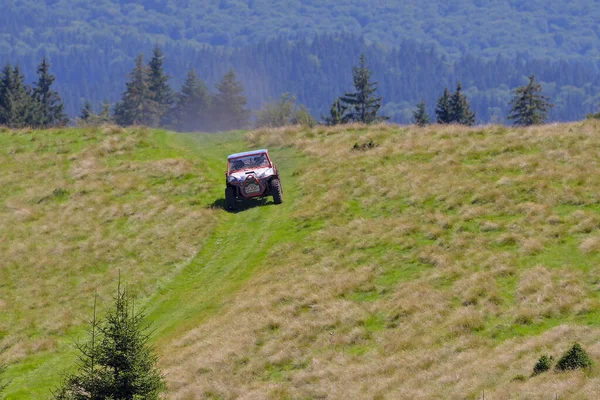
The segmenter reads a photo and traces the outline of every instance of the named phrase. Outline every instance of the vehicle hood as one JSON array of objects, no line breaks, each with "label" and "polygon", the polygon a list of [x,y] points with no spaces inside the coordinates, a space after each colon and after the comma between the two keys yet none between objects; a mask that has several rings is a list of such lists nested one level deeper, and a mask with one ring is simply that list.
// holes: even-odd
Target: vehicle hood
[{"label": "vehicle hood", "polygon": [[228,176],[228,183],[240,183],[244,181],[249,174],[247,172],[253,172],[253,174],[256,178],[261,179],[270,176],[274,174],[273,168],[266,167],[264,168],[258,168],[251,170],[246,170],[233,173]]}]

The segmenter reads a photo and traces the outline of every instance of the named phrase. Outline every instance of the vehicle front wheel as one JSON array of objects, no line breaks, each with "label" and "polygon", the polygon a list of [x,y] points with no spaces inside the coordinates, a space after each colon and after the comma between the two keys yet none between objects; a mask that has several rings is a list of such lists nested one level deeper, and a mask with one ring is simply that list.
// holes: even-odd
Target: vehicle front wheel
[{"label": "vehicle front wheel", "polygon": [[282,189],[281,184],[279,179],[274,179],[271,181],[271,185],[273,200],[275,204],[281,204],[283,200]]},{"label": "vehicle front wheel", "polygon": [[235,211],[236,209],[236,200],[234,195],[233,188],[229,187],[225,189],[225,209]]}]

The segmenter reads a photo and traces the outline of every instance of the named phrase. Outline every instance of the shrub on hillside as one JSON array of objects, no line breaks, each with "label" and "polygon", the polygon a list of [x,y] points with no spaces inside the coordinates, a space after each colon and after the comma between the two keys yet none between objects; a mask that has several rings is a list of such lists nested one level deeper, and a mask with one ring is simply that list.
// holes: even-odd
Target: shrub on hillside
[{"label": "shrub on hillside", "polygon": [[553,356],[543,355],[542,355],[537,362],[534,367],[532,376],[535,376],[547,371],[549,371],[552,367],[553,362],[554,360]]},{"label": "shrub on hillside", "polygon": [[306,127],[312,128],[316,126],[317,122],[304,105],[301,105],[295,112],[290,122],[294,125],[300,125]]},{"label": "shrub on hillside", "polygon": [[357,143],[356,142],[352,148],[352,150],[357,151],[364,151],[368,150],[373,149],[380,146],[371,140],[368,141],[361,144]]},{"label": "shrub on hillside", "polygon": [[590,113],[586,115],[586,118],[589,119],[600,119],[600,110],[594,113]]},{"label": "shrub on hillside", "polygon": [[588,368],[593,365],[593,361],[587,352],[583,349],[581,345],[577,343],[575,343],[572,348],[567,351],[561,358],[556,365],[556,369],[561,371],[574,370],[584,368]]}]

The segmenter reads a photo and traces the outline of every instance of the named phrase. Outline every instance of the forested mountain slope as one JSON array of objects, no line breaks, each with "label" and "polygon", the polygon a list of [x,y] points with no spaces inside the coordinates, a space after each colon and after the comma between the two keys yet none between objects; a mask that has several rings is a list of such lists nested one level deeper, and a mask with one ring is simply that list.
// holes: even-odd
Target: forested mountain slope
[{"label": "forested mountain slope", "polygon": [[280,35],[293,39],[326,33],[349,33],[361,35],[372,41],[392,45],[407,37],[433,44],[451,54],[459,54],[468,50],[488,55],[528,52],[536,56],[598,57],[600,8],[595,0],[555,1],[532,0],[527,2],[502,0],[433,1],[423,2],[415,0],[400,1],[334,0],[321,1],[311,0],[184,0],[89,1],[85,0],[4,0],[0,17],[0,57],[10,51],[19,54],[35,53],[41,46],[61,51],[101,42],[110,43],[128,54],[127,42],[174,42],[193,47],[203,44],[231,46],[243,46]]},{"label": "forested mountain slope", "polygon": [[123,91],[127,73],[133,68],[133,60],[141,51],[147,54],[157,42],[164,47],[167,71],[173,78],[171,83],[178,90],[188,69],[195,68],[211,88],[229,68],[234,68],[246,86],[250,107],[256,110],[265,102],[286,92],[293,94],[317,117],[327,112],[333,100],[351,87],[351,69],[362,52],[366,53],[384,100],[384,111],[396,122],[409,123],[416,102],[426,100],[430,114],[445,86],[453,87],[461,81],[476,113],[478,123],[504,122],[512,89],[526,82],[527,75],[536,74],[556,107],[551,110],[550,121],[570,121],[580,119],[597,108],[600,90],[598,60],[600,11],[593,0],[546,2],[536,0],[528,3],[489,0],[420,2],[317,1],[197,1],[152,0],[132,2],[102,1],[28,1],[5,0],[0,13],[0,63],[20,64],[29,81],[33,80],[35,69],[44,55],[48,56],[57,77],[56,88],[63,96],[68,113],[75,117],[88,99],[96,106],[105,99],[115,103]]},{"label": "forested mountain slope", "polygon": [[[405,40],[393,49],[383,49],[352,36],[318,36],[311,42],[290,42],[284,39],[273,40],[238,49],[192,49],[179,44],[165,46],[165,71],[173,77],[169,83],[178,90],[188,69],[194,68],[211,89],[229,69],[233,68],[244,85],[250,108],[257,110],[262,104],[287,92],[293,94],[318,118],[327,113],[334,99],[352,88],[352,67],[356,64],[361,53],[365,53],[375,81],[379,82],[379,94],[384,98],[382,112],[395,122],[410,123],[415,105],[422,100],[426,101],[429,114],[433,115],[436,102],[445,87],[453,89],[460,80],[477,116],[477,123],[505,122],[513,89],[527,82],[527,76],[534,74],[544,84],[544,91],[555,105],[550,114],[550,121],[570,121],[583,119],[586,114],[596,110],[600,101],[600,74],[596,64],[584,61],[554,60],[539,60],[522,57],[512,58],[499,56],[488,60],[467,53],[457,59],[449,59],[428,46]],[[63,96],[67,111],[73,116],[77,116],[87,99],[97,107],[103,101],[109,99],[113,104],[120,99],[128,74],[134,66],[133,56],[142,50],[132,45],[132,58],[126,57],[109,43],[103,42],[91,47],[53,55],[50,59],[57,77],[55,87]],[[29,83],[35,78],[35,69],[39,61],[38,55],[27,55],[10,60],[23,66]],[[145,48],[148,61],[151,52],[151,45]]]}]

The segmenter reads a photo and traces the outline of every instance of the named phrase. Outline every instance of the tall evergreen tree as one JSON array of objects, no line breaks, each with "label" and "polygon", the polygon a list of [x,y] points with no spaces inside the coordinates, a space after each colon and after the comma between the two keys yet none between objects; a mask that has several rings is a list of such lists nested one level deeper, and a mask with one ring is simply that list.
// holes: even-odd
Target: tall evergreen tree
[{"label": "tall evergreen tree", "polygon": [[53,397],[57,400],[81,400],[85,399],[100,400],[108,399],[119,400],[133,400],[137,399],[158,400],[166,388],[164,378],[156,366],[157,359],[149,345],[149,336],[148,327],[144,323],[144,314],[136,311],[132,297],[119,286],[113,305],[107,312],[103,321],[97,321],[95,315],[88,332],[90,339],[88,343],[78,347],[80,353],[77,372],[68,377]]},{"label": "tall evergreen tree", "polygon": [[0,79],[0,125],[5,125],[9,126],[14,118],[15,112],[15,106],[13,96],[14,76],[12,66],[7,63],[2,71],[2,75]]},{"label": "tall evergreen tree", "polygon": [[248,126],[250,116],[250,112],[246,107],[247,103],[247,99],[244,93],[244,88],[242,83],[238,81],[233,70],[230,70],[216,86],[217,90],[213,103],[214,111],[213,115],[216,119],[216,128],[219,130],[226,130],[239,129]]},{"label": "tall evergreen tree", "polygon": [[126,91],[123,93],[121,102],[117,103],[115,110],[115,119],[118,124],[123,126],[136,125],[156,126],[159,121],[157,110],[157,104],[153,99],[149,87],[148,70],[144,64],[144,58],[141,54],[136,58],[135,67],[128,76],[129,80],[126,84]]},{"label": "tall evergreen tree", "polygon": [[346,105],[349,120],[362,123],[369,124],[389,119],[388,117],[378,116],[378,112],[382,104],[382,98],[374,97],[377,90],[377,82],[371,82],[372,72],[367,66],[365,54],[361,54],[359,64],[353,68],[353,81],[355,92],[351,93],[347,93],[341,97],[341,101]]},{"label": "tall evergreen tree", "polygon": [[455,91],[452,95],[450,99],[450,123],[453,123],[470,126],[474,125],[475,121],[475,114],[471,111],[469,103],[467,97],[463,94],[462,90],[462,86],[460,82],[459,82]]},{"label": "tall evergreen tree", "polygon": [[31,96],[30,89],[25,85],[23,76],[18,65],[13,68],[9,63],[4,67],[0,81],[0,125],[5,125],[12,128],[21,128],[25,126],[34,124],[34,113],[38,110]]},{"label": "tall evergreen tree", "polygon": [[342,124],[347,122],[348,118],[346,112],[346,106],[342,102],[341,98],[337,98],[332,104],[330,108],[330,116],[324,116],[323,119],[326,125],[331,126]]},{"label": "tall evergreen tree", "polygon": [[444,90],[443,94],[438,100],[435,112],[436,112],[436,120],[438,124],[450,124],[452,121],[452,117],[451,119],[452,113],[450,104],[451,98],[451,94],[447,87]]},{"label": "tall evergreen tree", "polygon": [[44,127],[53,126],[62,126],[68,124],[68,118],[64,111],[64,105],[61,98],[57,92],[51,89],[56,77],[50,73],[50,64],[45,56],[37,70],[38,76],[38,80],[33,89],[33,99],[37,106],[34,119],[34,125]]},{"label": "tall evergreen tree", "polygon": [[180,93],[177,94],[175,106],[170,114],[169,120],[172,127],[180,131],[191,131],[205,129],[210,129],[209,118],[209,110],[211,99],[207,88],[204,82],[198,78],[194,70],[188,71],[186,79],[181,89]]},{"label": "tall evergreen tree", "polygon": [[416,109],[413,113],[413,120],[416,125],[421,126],[425,126],[430,124],[430,119],[426,111],[426,105],[424,101],[419,102],[417,105]]},{"label": "tall evergreen tree", "polygon": [[549,98],[541,94],[542,90],[541,84],[535,81],[535,75],[529,76],[529,84],[516,88],[514,96],[510,103],[511,109],[510,113],[507,119],[512,120],[514,125],[528,126],[542,124],[547,120],[548,111],[554,106],[549,102]]},{"label": "tall evergreen tree", "polygon": [[156,118],[159,123],[165,123],[165,118],[173,102],[173,92],[168,83],[170,77],[165,74],[163,66],[164,62],[164,55],[160,46],[156,45],[153,51],[153,56],[149,64],[149,89],[152,100],[156,103]]}]

